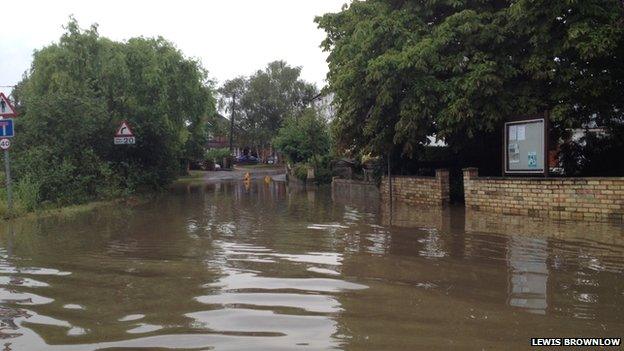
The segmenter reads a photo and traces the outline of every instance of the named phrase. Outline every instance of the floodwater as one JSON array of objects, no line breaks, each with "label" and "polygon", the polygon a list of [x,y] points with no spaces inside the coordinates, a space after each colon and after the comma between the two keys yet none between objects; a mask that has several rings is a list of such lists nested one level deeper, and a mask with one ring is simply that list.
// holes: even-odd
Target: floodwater
[{"label": "floodwater", "polygon": [[624,229],[619,225],[548,222],[519,217],[503,217],[467,212],[462,208],[436,209],[395,208],[391,214],[371,196],[350,197],[344,194],[331,194],[331,189],[289,189],[282,183],[253,182],[248,188],[241,183],[185,184],[150,202],[133,206],[113,206],[67,218],[25,219],[0,226],[0,348],[7,350],[135,350],[139,349],[232,350],[484,350],[527,350],[530,337],[623,337],[624,325]]}]

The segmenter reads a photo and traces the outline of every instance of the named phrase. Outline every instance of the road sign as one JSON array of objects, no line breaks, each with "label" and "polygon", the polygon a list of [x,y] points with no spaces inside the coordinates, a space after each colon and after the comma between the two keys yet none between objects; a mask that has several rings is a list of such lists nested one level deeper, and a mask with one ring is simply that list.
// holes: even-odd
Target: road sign
[{"label": "road sign", "polygon": [[5,118],[16,117],[17,113],[15,109],[6,96],[2,93],[0,93],[0,117]]},{"label": "road sign", "polygon": [[115,135],[117,137],[133,137],[134,135],[127,121],[122,121]]},{"label": "road sign", "polygon": [[122,121],[115,135],[114,140],[114,145],[128,145],[135,144],[136,140],[132,131],[127,121]]},{"label": "road sign", "polygon": [[4,150],[5,166],[5,174],[7,194],[7,205],[9,214],[12,214],[13,208],[11,175],[10,170],[10,161],[9,150],[11,143],[9,137],[13,137],[14,133],[13,122],[10,118],[17,116],[17,111],[6,96],[2,93],[0,93],[0,138],[0,149]]},{"label": "road sign", "polygon": [[0,139],[0,148],[4,150],[8,150],[9,149],[11,144],[10,139],[4,138],[2,139]]},{"label": "road sign", "polygon": [[9,138],[14,136],[14,132],[13,121],[12,119],[4,119],[0,120],[0,138]]},{"label": "road sign", "polygon": [[129,145],[137,143],[135,137],[115,137],[114,140],[114,144],[117,145]]}]

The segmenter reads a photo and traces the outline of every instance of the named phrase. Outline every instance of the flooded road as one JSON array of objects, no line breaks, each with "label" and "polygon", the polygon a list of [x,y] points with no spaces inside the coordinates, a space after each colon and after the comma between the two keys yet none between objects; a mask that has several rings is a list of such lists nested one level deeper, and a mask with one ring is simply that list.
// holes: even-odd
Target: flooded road
[{"label": "flooded road", "polygon": [[519,217],[499,217],[452,208],[443,210],[396,208],[391,215],[371,197],[352,199],[324,188],[317,190],[291,190],[282,183],[255,183],[247,188],[241,183],[186,184],[151,202],[133,207],[109,207],[67,218],[25,219],[0,226],[0,346],[7,350],[183,349],[190,350],[314,350],[333,349],[356,350],[527,350],[530,337],[622,337],[624,329],[624,228],[616,225],[548,222]]}]

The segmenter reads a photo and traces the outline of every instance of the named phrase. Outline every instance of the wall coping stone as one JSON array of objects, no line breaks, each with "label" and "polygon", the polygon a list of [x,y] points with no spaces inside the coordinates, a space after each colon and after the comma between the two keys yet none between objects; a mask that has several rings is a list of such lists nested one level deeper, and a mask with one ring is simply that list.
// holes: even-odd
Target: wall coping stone
[{"label": "wall coping stone", "polygon": [[[582,181],[586,180],[603,181],[624,181],[624,177],[620,176],[616,176],[610,177],[611,176],[591,177],[568,177],[552,176],[548,177],[538,176],[528,176],[524,177],[516,176],[480,176],[478,174],[470,179],[475,180],[502,180],[525,181],[567,181],[565,180],[574,181]],[[463,173],[471,172],[478,172],[479,169],[475,167],[462,168]]]},{"label": "wall coping stone", "polygon": [[[410,179],[421,179],[430,180],[434,180],[437,178],[434,176],[422,176],[404,175],[391,175],[391,178]],[[385,176],[382,178],[386,179],[389,177]]]},{"label": "wall coping stone", "polygon": [[549,178],[543,177],[499,177],[489,176],[481,177],[483,176],[479,176],[470,179],[477,180],[495,180],[505,181],[509,180],[518,181],[533,181],[537,182],[542,181],[581,181],[594,180],[599,181],[603,180],[606,181],[615,180],[620,181],[624,181],[624,177],[547,177]]}]

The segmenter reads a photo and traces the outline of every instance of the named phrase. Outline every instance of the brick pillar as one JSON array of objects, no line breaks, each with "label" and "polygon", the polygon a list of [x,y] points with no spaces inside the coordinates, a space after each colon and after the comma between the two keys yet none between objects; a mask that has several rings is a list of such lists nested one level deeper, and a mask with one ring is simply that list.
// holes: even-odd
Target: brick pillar
[{"label": "brick pillar", "polygon": [[441,194],[441,204],[448,204],[450,201],[450,190],[449,171],[446,169],[437,169],[435,175],[437,183],[439,187],[439,190]]},{"label": "brick pillar", "polygon": [[469,181],[478,177],[478,168],[472,167],[468,168],[464,168],[463,170],[463,174],[464,182]]},{"label": "brick pillar", "polygon": [[478,168],[470,167],[472,168],[467,168],[463,169],[463,174],[464,196],[464,200],[466,207],[468,207],[474,204],[472,194],[472,181],[478,179]]}]

